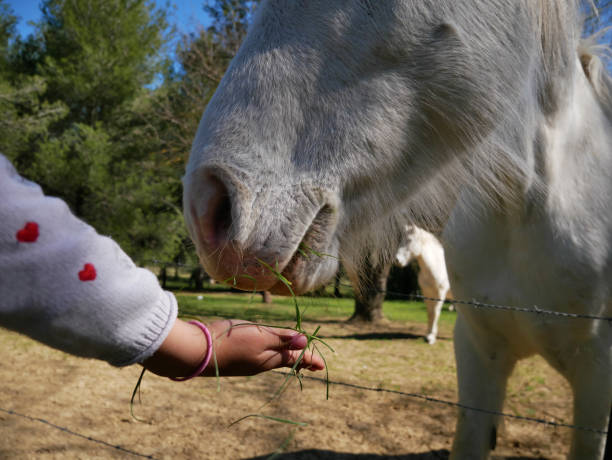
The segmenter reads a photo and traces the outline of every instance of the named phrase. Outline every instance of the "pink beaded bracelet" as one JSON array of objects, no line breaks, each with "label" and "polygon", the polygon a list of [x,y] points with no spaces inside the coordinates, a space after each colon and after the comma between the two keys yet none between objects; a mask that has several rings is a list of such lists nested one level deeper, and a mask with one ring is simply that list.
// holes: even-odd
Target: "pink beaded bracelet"
[{"label": "pink beaded bracelet", "polygon": [[193,324],[199,327],[205,335],[207,343],[207,349],[206,354],[202,362],[199,366],[194,373],[189,376],[185,377],[170,377],[171,380],[176,381],[185,381],[191,379],[200,375],[206,368],[210,361],[212,354],[213,349],[212,338],[210,333],[207,327],[202,323],[196,320],[192,320],[187,323]]}]

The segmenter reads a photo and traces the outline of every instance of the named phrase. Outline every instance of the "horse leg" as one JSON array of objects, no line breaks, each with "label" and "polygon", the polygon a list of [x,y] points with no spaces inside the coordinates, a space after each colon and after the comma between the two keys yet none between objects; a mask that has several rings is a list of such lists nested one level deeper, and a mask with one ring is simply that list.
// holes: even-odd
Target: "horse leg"
[{"label": "horse leg", "polygon": [[[452,292],[451,293],[450,288],[447,292],[446,296],[446,300],[454,300]],[[455,311],[455,308],[453,304],[449,304],[448,307],[448,311]]]},{"label": "horse leg", "polygon": [[[499,416],[483,411],[501,412],[508,378],[516,362],[516,358],[510,353],[504,344],[487,339],[486,333],[481,335],[467,324],[460,310],[455,327],[454,340],[458,382],[459,402],[463,407],[459,408],[455,435],[450,459],[459,460],[479,460],[488,458],[490,450],[495,448]],[[469,409],[465,407],[480,409],[484,411]]]},{"label": "horse leg", "polygon": [[[579,353],[564,353],[562,357],[556,356],[560,365],[556,366],[554,362],[550,362],[561,371],[569,381],[572,388],[574,399],[574,424],[580,427],[603,431],[608,429],[608,420],[612,403],[612,351],[609,343],[598,343],[597,345],[581,347]],[[606,435],[587,430],[573,429],[570,453],[568,458],[572,460],[580,460],[585,459],[594,460],[603,459],[606,440]]]},{"label": "horse leg", "polygon": [[[444,297],[439,291],[432,289],[427,289],[422,289],[424,296],[430,298],[424,301],[427,307],[428,327],[428,332],[426,336],[426,341],[432,346],[436,341],[438,330],[438,322],[444,302],[443,301]],[[439,299],[437,300],[430,300],[432,299]]]}]

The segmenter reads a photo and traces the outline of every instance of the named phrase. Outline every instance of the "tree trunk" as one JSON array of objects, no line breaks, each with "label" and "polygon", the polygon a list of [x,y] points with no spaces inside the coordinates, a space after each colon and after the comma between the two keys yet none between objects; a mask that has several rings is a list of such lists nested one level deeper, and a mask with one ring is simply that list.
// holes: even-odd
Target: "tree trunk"
[{"label": "tree trunk", "polygon": [[358,321],[373,322],[377,322],[384,319],[383,310],[383,303],[385,295],[387,280],[390,270],[392,264],[371,264],[369,260],[365,260],[362,269],[356,275],[357,280],[352,280],[355,287],[355,310],[349,321],[354,322]]},{"label": "tree trunk", "polygon": [[160,278],[161,284],[163,289],[166,289],[167,279],[167,270],[165,265],[161,267],[160,274]]},{"label": "tree trunk", "polygon": [[191,287],[193,281],[194,289],[197,290],[201,291],[205,288],[203,286],[204,276],[204,272],[201,267],[198,266],[192,270],[191,275],[189,282],[189,287]]},{"label": "tree trunk", "polygon": [[342,296],[341,292],[340,291],[340,285],[342,274],[342,268],[339,268],[336,274],[334,282],[334,297],[337,298],[341,298]]},{"label": "tree trunk", "polygon": [[262,302],[266,304],[271,304],[272,302],[272,294],[268,291],[262,291]]}]

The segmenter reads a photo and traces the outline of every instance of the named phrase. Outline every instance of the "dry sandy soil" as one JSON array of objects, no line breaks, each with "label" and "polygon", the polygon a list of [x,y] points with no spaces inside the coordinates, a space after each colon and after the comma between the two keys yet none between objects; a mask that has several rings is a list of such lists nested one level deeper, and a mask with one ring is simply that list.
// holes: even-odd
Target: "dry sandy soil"
[{"label": "dry sandy soil", "polygon": [[[373,391],[337,385],[330,386],[329,401],[325,397],[325,385],[318,381],[305,379],[302,392],[294,381],[281,397],[262,408],[281,383],[284,376],[271,373],[251,378],[221,379],[219,392],[215,379],[198,379],[179,384],[150,374],[144,376],[141,402],[134,410],[142,422],[130,418],[129,399],[140,372],[137,366],[118,370],[104,363],[72,357],[40,345],[19,335],[0,329],[0,346],[3,358],[0,367],[0,459],[127,458],[151,457],[158,459],[242,459],[266,458],[279,450],[278,459],[395,460],[447,458],[454,430],[455,408],[395,393]],[[425,395],[456,402],[454,367],[450,326],[442,326],[441,341],[430,347],[421,340],[425,325],[391,323],[375,327],[350,325],[331,321],[322,324],[322,334],[337,351],[326,354],[331,380]],[[512,377],[505,412],[564,422],[570,422],[570,391],[566,382],[538,357],[521,363]],[[507,418],[499,436],[494,458],[534,458],[561,459],[567,451],[570,430]],[[309,424],[300,428],[260,418],[249,418],[229,428],[231,422],[254,412]],[[315,324],[306,324],[306,330],[314,330]]]}]

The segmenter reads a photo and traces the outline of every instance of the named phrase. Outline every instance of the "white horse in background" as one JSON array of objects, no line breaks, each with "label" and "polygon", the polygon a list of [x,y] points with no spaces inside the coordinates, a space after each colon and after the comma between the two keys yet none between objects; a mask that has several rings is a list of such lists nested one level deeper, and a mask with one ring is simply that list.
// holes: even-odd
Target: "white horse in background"
[{"label": "white horse in background", "polygon": [[264,0],[240,49],[206,109],[194,141],[184,181],[184,207],[186,222],[206,271],[221,281],[234,275],[240,288],[288,292],[276,273],[280,271],[297,295],[327,281],[336,274],[337,258],[308,256],[304,247],[358,264],[364,249],[363,234],[375,236],[368,243],[390,261],[397,229],[388,229],[389,215],[407,210],[430,225],[444,223],[443,243],[450,280],[455,298],[581,315],[577,318],[523,312],[476,309],[459,304],[454,339],[460,405],[451,457],[465,459],[486,459],[494,446],[509,377],[519,359],[538,353],[567,379],[573,391],[574,424],[588,429],[572,429],[570,456],[573,460],[602,459],[612,398],[612,326],[604,318],[612,316],[612,83],[593,47],[581,40],[580,0]]},{"label": "white horse in background", "polygon": [[[395,263],[401,267],[405,267],[415,258],[419,267],[418,282],[427,308],[428,330],[425,338],[428,343],[433,345],[436,341],[438,330],[438,323],[442,308],[446,299],[452,300],[452,296],[446,266],[443,247],[437,238],[432,234],[421,228],[414,225],[405,225],[404,238],[395,256]],[[449,310],[454,310],[453,306],[449,304]]]}]

